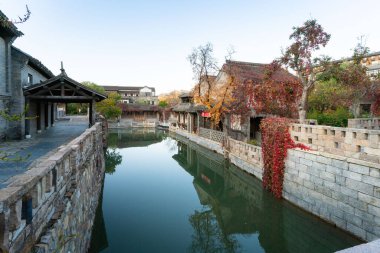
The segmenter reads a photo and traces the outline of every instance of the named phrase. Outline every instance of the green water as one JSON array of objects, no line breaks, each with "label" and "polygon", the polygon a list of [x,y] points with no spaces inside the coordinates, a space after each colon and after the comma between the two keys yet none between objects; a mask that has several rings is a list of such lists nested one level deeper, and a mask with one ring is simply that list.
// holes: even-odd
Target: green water
[{"label": "green water", "polygon": [[93,231],[90,253],[107,252],[166,252],[296,252],[311,253],[332,252],[358,244],[360,241],[284,201],[279,201],[263,190],[260,181],[231,165],[221,156],[194,144],[168,136],[164,132],[151,130],[140,130],[134,131],[120,130],[109,134],[109,147],[107,153],[107,172]]}]

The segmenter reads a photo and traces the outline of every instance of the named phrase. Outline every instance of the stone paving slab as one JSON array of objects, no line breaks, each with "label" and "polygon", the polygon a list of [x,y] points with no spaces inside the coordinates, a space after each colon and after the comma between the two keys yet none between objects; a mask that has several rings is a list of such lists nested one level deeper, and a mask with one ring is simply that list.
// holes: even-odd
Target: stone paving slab
[{"label": "stone paving slab", "polygon": [[56,122],[55,126],[48,129],[42,133],[37,135],[33,138],[19,141],[13,141],[5,142],[0,144],[0,150],[5,152],[10,155],[8,158],[14,158],[21,157],[21,160],[7,161],[0,161],[0,188],[4,188],[7,184],[7,180],[13,176],[24,172],[35,162],[42,158],[47,154],[52,151],[75,138],[84,132],[88,126],[88,122],[84,121],[74,121],[66,120]]}]

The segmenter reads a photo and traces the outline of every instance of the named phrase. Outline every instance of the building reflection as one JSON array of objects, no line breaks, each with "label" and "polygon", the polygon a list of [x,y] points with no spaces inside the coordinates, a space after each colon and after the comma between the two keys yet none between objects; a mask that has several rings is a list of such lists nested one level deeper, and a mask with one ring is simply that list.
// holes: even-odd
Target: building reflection
[{"label": "building reflection", "polygon": [[158,130],[154,128],[128,128],[126,129],[110,129],[108,134],[107,141],[109,148],[122,148],[139,147],[143,147],[148,146],[152,144],[158,143],[167,137],[166,133],[167,131],[162,130]]},{"label": "building reflection", "polygon": [[[241,248],[240,241],[235,238],[241,235],[258,235],[258,240],[263,252],[330,252],[334,247],[338,250],[352,243],[352,237],[346,235],[335,228],[291,205],[287,202],[275,199],[263,189],[259,180],[228,163],[222,156],[184,139],[178,141],[178,152],[173,157],[186,171],[194,177],[193,184],[203,208],[194,212],[188,219],[193,229],[192,243],[189,247],[191,252],[239,252]],[[332,232],[334,237],[326,236]],[[309,231],[312,226],[313,230]]]},{"label": "building reflection", "polygon": [[[91,240],[90,247],[88,251],[88,253],[98,253],[107,248],[108,248],[108,244],[107,233],[105,225],[102,206],[103,206],[103,190],[102,188],[99,198],[98,202],[98,206],[96,210],[96,213],[94,222],[92,230]],[[104,188],[104,183],[103,186]]]}]

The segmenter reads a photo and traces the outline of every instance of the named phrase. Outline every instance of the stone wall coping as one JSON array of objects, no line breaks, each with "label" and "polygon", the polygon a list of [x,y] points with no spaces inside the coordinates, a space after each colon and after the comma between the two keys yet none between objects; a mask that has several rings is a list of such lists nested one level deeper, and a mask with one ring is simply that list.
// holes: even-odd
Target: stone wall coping
[{"label": "stone wall coping", "polygon": [[5,188],[0,191],[0,202],[7,202],[11,201],[12,202],[16,202],[11,200],[14,198],[16,198],[18,197],[18,193],[21,189],[23,187],[19,186],[17,187],[9,187]]},{"label": "stone wall coping", "polygon": [[380,134],[380,130],[364,129],[355,128],[337,127],[322,125],[309,125],[305,124],[291,123],[290,126],[295,126],[308,128],[323,129],[327,129],[340,131],[364,133],[375,134]]},{"label": "stone wall coping", "polygon": [[[72,141],[58,148],[53,154],[42,161],[40,163],[36,164],[25,172],[21,174],[14,176],[8,180],[8,186],[0,190],[0,202],[5,202],[8,204],[14,203],[19,200],[22,196],[28,192],[45,176],[59,163],[63,161],[67,156],[69,156],[72,150]],[[94,132],[99,128],[101,128],[101,123],[97,123],[89,129],[88,129],[78,137],[74,139],[77,142],[83,141],[88,135]],[[78,148],[78,144],[73,147]]]},{"label": "stone wall coping", "polygon": [[374,117],[372,118],[356,118],[348,119],[348,121],[364,120],[380,120],[380,117]]},{"label": "stone wall coping", "polygon": [[347,161],[348,163],[352,163],[369,167],[380,169],[380,165],[379,163],[375,163],[348,157],[336,155],[329,153],[319,151],[309,150],[305,150],[298,148],[294,148],[296,149],[290,149],[292,150],[309,154],[312,154],[318,156],[323,156],[325,157],[343,161]]},{"label": "stone wall coping", "polygon": [[255,148],[261,150],[262,148],[262,147],[251,144],[244,142],[236,140],[230,137],[228,137],[228,140],[231,141],[236,142],[242,145],[245,145],[249,147]]}]

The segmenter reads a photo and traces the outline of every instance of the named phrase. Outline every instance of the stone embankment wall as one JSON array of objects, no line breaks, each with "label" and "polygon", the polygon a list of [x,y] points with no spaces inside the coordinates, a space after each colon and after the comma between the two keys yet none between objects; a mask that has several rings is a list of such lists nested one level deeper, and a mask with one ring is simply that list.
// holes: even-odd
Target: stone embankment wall
[{"label": "stone embankment wall", "polygon": [[[341,156],[319,151],[305,151],[297,150],[289,150],[286,162],[283,197],[292,203],[353,234],[365,240],[370,241],[380,238],[380,164],[345,156]],[[220,153],[229,158],[231,162],[249,173],[254,175],[261,180],[263,168],[261,153],[261,148],[243,142],[237,141],[225,136],[223,142],[216,142],[178,129],[170,128],[170,130],[186,137],[200,145]],[[309,128],[313,126],[294,124],[301,127],[300,133],[307,131],[301,129]],[[322,137],[325,129],[330,130],[329,127],[319,126],[316,129],[322,130]],[[347,129],[348,134],[352,134],[353,129]],[[319,137],[315,129],[311,134],[315,133]],[[360,129],[355,131],[359,133]]]},{"label": "stone embankment wall", "polygon": [[8,187],[0,190],[0,252],[46,252],[86,252],[90,242],[91,230],[95,215],[99,194],[101,190],[104,174],[103,127],[101,123],[97,123],[80,136],[58,149],[40,163],[31,168],[23,174],[13,177]]},{"label": "stone embankment wall", "polygon": [[289,150],[286,165],[283,194],[284,198],[310,212],[367,241],[371,241],[380,238],[380,164],[367,162],[361,160],[328,154],[328,153],[297,150]]},{"label": "stone embankment wall", "polygon": [[376,130],[380,130],[380,118],[358,118],[354,119],[348,119],[348,128],[354,128],[367,129]]}]

